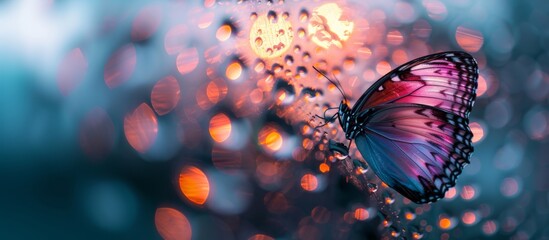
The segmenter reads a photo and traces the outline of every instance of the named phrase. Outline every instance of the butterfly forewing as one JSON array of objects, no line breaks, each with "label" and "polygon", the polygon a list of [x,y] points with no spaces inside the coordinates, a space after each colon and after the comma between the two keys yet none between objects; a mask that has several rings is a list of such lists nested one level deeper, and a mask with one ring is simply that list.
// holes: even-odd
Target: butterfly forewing
[{"label": "butterfly forewing", "polygon": [[352,109],[352,113],[357,114],[369,108],[375,107],[383,104],[396,103],[411,103],[424,105],[434,107],[457,115],[463,117],[467,117],[471,110],[476,95],[478,72],[478,68],[476,62],[472,56],[463,52],[447,52],[431,55],[420,58],[403,65],[385,75],[364,93]]}]

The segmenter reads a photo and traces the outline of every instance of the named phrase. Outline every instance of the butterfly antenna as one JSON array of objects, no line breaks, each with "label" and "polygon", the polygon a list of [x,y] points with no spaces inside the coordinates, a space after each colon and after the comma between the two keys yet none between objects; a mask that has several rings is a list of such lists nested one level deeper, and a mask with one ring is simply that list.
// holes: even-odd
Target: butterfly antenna
[{"label": "butterfly antenna", "polygon": [[340,92],[345,100],[347,101],[347,99],[341,87],[341,83],[337,82],[336,82],[331,79],[325,74],[318,69],[314,66],[312,66],[313,68],[314,69],[324,77],[331,83],[335,85],[336,87]]}]

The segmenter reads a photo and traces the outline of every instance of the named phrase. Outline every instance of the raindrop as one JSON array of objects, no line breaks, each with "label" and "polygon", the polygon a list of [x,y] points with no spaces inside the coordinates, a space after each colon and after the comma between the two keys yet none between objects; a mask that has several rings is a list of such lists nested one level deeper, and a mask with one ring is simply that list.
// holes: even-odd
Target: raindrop
[{"label": "raindrop", "polygon": [[397,238],[395,237],[399,237],[401,233],[399,233],[401,232],[394,227],[389,228],[391,229],[390,232],[391,236]]},{"label": "raindrop", "polygon": [[263,42],[262,38],[261,37],[257,37],[255,40],[255,43],[257,47],[258,47],[262,46]]},{"label": "raindrop", "polygon": [[385,204],[389,205],[394,203],[395,202],[395,198],[394,197],[390,192],[387,191],[383,193],[383,199]]},{"label": "raindrop", "polygon": [[374,183],[369,183],[367,184],[368,190],[372,193],[373,193],[377,192],[378,188],[378,185]]},{"label": "raindrop", "polygon": [[284,104],[288,104],[292,102],[295,98],[295,91],[294,87],[284,80],[279,78],[275,85],[274,89],[276,100],[279,103]]},{"label": "raindrop", "polygon": [[349,150],[348,149],[343,143],[338,142],[331,140],[329,142],[329,150],[333,153],[334,157],[340,160],[345,160],[343,159],[347,158]]},{"label": "raindrop", "polygon": [[285,58],[285,61],[287,65],[291,66],[293,64],[294,60],[293,56],[289,55],[288,54]]},{"label": "raindrop", "polygon": [[364,174],[368,171],[368,167],[365,162],[363,162],[357,159],[354,159],[353,162],[353,164],[355,168],[357,173],[360,174]]}]

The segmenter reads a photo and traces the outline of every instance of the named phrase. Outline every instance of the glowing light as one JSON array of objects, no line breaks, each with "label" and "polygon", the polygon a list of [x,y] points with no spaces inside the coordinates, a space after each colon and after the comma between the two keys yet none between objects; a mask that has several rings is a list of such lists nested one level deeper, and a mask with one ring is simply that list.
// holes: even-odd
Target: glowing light
[{"label": "glowing light", "polygon": [[321,163],[319,166],[319,168],[320,172],[325,173],[330,171],[330,167],[329,165],[325,163]]},{"label": "glowing light", "polygon": [[363,221],[369,218],[369,213],[367,209],[363,208],[357,208],[354,212],[354,217],[356,220]]},{"label": "glowing light", "polygon": [[463,223],[467,225],[472,225],[477,222],[477,217],[475,213],[470,211],[463,213],[462,219]]},{"label": "glowing light", "polygon": [[180,212],[172,208],[157,208],[155,215],[155,225],[158,232],[164,240],[190,240],[192,235],[192,229],[190,224],[186,217]]},{"label": "glowing light", "polygon": [[354,26],[354,22],[346,19],[346,15],[342,9],[335,3],[329,3],[319,6],[318,8],[314,9],[308,25],[308,31],[312,41],[319,46],[324,48],[328,48],[332,46],[343,47],[343,43],[348,40],[353,31]]},{"label": "glowing light", "polygon": [[439,220],[439,227],[444,230],[450,229],[452,225],[453,224],[451,219],[449,218],[444,217]]},{"label": "glowing light", "polygon": [[251,102],[255,103],[256,104],[261,103],[263,99],[263,91],[261,89],[257,88],[253,90],[252,90],[250,94],[250,98]]},{"label": "glowing light", "polygon": [[119,48],[109,59],[104,69],[104,80],[107,86],[111,89],[120,85],[128,80],[133,73],[136,63],[136,51],[134,45],[130,43]]},{"label": "glowing light", "polygon": [[160,115],[164,115],[168,113],[174,109],[179,101],[180,97],[180,87],[178,82],[173,76],[169,76],[162,79],[155,84],[152,90],[151,95],[151,99],[152,105],[155,111]]},{"label": "glowing light", "polygon": [[398,65],[401,65],[407,62],[408,60],[408,54],[402,49],[398,49],[393,52],[392,57],[393,62]]},{"label": "glowing light", "polygon": [[223,82],[219,81],[211,81],[206,87],[206,97],[207,95],[209,101],[214,104],[220,101],[226,96],[228,89],[226,85]]},{"label": "glowing light", "polygon": [[226,70],[226,76],[231,80],[235,80],[239,78],[241,76],[242,72],[242,66],[237,62],[233,62],[229,64]]},{"label": "glowing light", "polygon": [[57,80],[60,91],[66,97],[83,79],[86,73],[88,67],[88,63],[80,48],[75,48],[68,53],[62,61],[58,69]]},{"label": "glowing light", "polygon": [[476,122],[472,122],[469,126],[473,134],[472,142],[475,143],[480,141],[484,139],[485,134],[484,133],[484,129],[482,125],[480,123]]},{"label": "glowing light", "polygon": [[357,57],[365,60],[369,58],[372,54],[372,52],[370,48],[364,47],[362,47],[357,50]]},{"label": "glowing light", "polygon": [[483,44],[483,38],[482,33],[473,29],[466,28],[462,26],[459,26],[456,31],[455,37],[457,42],[461,48],[469,52],[475,52],[479,51]]},{"label": "glowing light", "polygon": [[311,174],[305,174],[301,179],[301,186],[304,190],[309,191],[314,191],[317,189],[318,185],[318,181],[317,177]]},{"label": "glowing light", "polygon": [[176,65],[179,73],[182,75],[192,72],[198,65],[199,61],[198,54],[198,52],[196,48],[191,48],[189,49],[184,49],[180,50],[180,52],[177,56],[176,61]]},{"label": "glowing light", "polygon": [[124,118],[124,132],[127,140],[130,145],[138,152],[143,153],[147,151],[155,141],[157,135],[158,129],[157,119],[152,109],[147,105],[147,104],[143,103],[131,113]]},{"label": "glowing light", "polygon": [[388,62],[384,61],[380,61],[376,66],[376,71],[381,75],[383,75],[391,71],[391,66]]},{"label": "glowing light", "polygon": [[463,187],[461,193],[461,197],[465,200],[470,200],[474,198],[475,196],[475,188],[472,186],[468,185]]},{"label": "glowing light", "polygon": [[393,45],[398,45],[402,44],[403,40],[404,40],[403,36],[400,32],[395,30],[396,31],[390,31],[387,35],[387,43]]},{"label": "glowing light", "polygon": [[270,150],[275,151],[277,151],[282,147],[283,143],[283,139],[279,132],[274,128],[269,126],[266,126],[260,131],[259,136],[259,143],[264,146]]},{"label": "glowing light", "polygon": [[209,195],[210,189],[209,181],[207,177],[204,172],[196,167],[186,167],[180,172],[179,179],[179,185],[180,189],[185,197],[191,202],[195,204],[202,205],[206,202]]},{"label": "glowing light", "polygon": [[455,188],[456,187],[453,187],[449,189],[448,190],[445,194],[444,200],[445,199],[449,200],[454,198],[457,194],[457,192]]},{"label": "glowing light", "polygon": [[250,45],[253,51],[261,58],[272,58],[280,56],[286,52],[291,46],[293,39],[293,34],[291,22],[286,20],[283,18],[275,18],[269,19],[266,13],[258,16],[252,25],[250,32]]},{"label": "glowing light", "polygon": [[216,33],[216,38],[220,41],[225,41],[230,38],[231,34],[232,34],[232,30],[230,26],[225,24],[226,25],[223,25],[219,28],[218,29]]},{"label": "glowing light", "polygon": [[222,113],[218,113],[210,119],[209,127],[209,131],[211,136],[214,141],[218,142],[222,142],[226,141],[229,137],[231,133],[232,128],[230,119],[226,115]]},{"label": "glowing light", "polygon": [[275,239],[271,237],[266,235],[261,234],[258,234],[254,235],[251,237],[247,239],[249,240],[273,240]]},{"label": "glowing light", "polygon": [[514,178],[505,178],[501,184],[500,189],[501,193],[505,196],[507,197],[511,197],[516,196],[519,191],[519,182]]},{"label": "glowing light", "polygon": [[485,94],[488,88],[486,79],[481,75],[478,76],[478,81],[477,96],[479,97]]},{"label": "glowing light", "polygon": [[447,15],[447,10],[445,4],[437,0],[423,0],[423,5],[426,9],[430,17],[435,20],[440,20],[438,21],[445,19]]}]

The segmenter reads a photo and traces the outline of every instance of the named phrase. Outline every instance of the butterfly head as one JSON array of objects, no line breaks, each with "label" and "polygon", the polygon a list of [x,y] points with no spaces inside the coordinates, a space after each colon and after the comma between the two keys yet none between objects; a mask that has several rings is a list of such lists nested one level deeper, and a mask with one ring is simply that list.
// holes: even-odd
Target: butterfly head
[{"label": "butterfly head", "polygon": [[351,132],[347,131],[351,128],[352,128],[351,119],[352,117],[350,113],[350,108],[347,100],[342,100],[339,107],[338,114],[338,119],[343,130],[346,134],[346,139],[351,139],[351,136],[348,134]]}]

